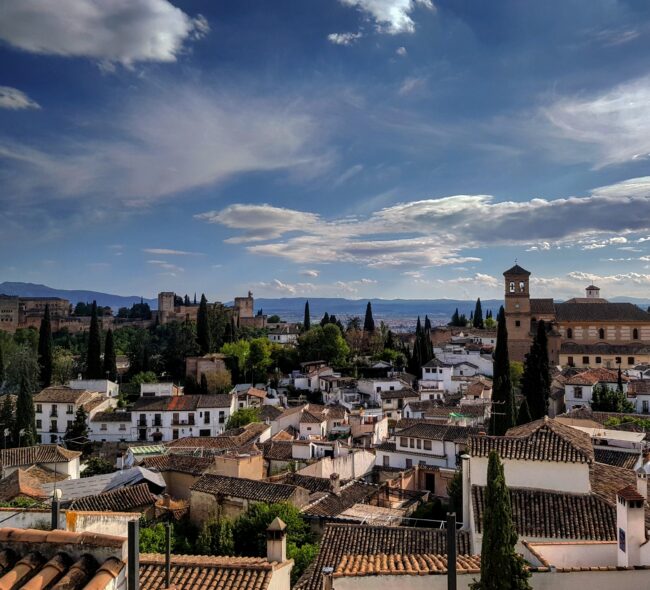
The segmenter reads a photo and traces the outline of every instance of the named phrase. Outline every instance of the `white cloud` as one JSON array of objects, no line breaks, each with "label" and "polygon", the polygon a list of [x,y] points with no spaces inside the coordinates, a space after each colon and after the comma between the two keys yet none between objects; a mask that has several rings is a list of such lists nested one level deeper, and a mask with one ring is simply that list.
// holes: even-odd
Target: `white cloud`
[{"label": "white cloud", "polygon": [[397,93],[401,96],[406,96],[414,93],[420,90],[425,86],[426,82],[426,78],[420,77],[407,77],[402,83]]},{"label": "white cloud", "polygon": [[415,32],[415,24],[411,15],[417,6],[423,7],[434,11],[434,6],[431,0],[339,0],[340,3],[348,6],[355,7],[375,22],[377,31],[390,34],[411,33]]},{"label": "white cloud", "polygon": [[408,53],[406,48],[402,46],[401,46],[397,48],[396,53],[398,56],[402,57],[406,57]]},{"label": "white cloud", "polygon": [[0,137],[0,180],[3,184],[0,205],[6,198],[18,199],[23,203],[64,198],[88,201],[95,197],[94,206],[119,208],[123,205],[139,206],[175,193],[220,183],[235,175],[249,172],[278,171],[322,170],[325,160],[313,153],[321,144],[322,135],[313,119],[302,113],[300,107],[282,100],[255,100],[237,93],[215,93],[206,88],[192,85],[166,85],[101,115],[102,119],[93,123],[97,130],[97,139],[89,138],[80,129],[78,137],[72,133],[55,141],[43,140],[39,149]]},{"label": "white cloud", "polygon": [[75,57],[86,57],[110,63],[119,63],[128,66],[141,61],[174,61],[188,39],[196,39],[206,34],[210,27],[203,16],[192,18],[166,0],[58,0],[54,2],[45,2],[41,0],[3,0],[0,22],[0,38],[17,48],[35,53]]},{"label": "white cloud", "polygon": [[613,245],[626,244],[628,239],[622,236],[617,236],[601,241],[594,241],[586,244],[582,246],[582,250],[591,250],[604,248]]},{"label": "white cloud", "polygon": [[0,108],[12,110],[31,109],[40,109],[40,105],[31,99],[23,92],[15,88],[4,86],[0,86]]},{"label": "white cloud", "polygon": [[327,36],[328,41],[336,45],[348,46],[354,43],[363,36],[360,32],[356,33],[347,32],[345,33],[332,33]]},{"label": "white cloud", "polygon": [[168,262],[164,260],[155,259],[151,259],[146,261],[148,264],[153,265],[157,267],[162,270],[166,271],[172,276],[176,276],[176,273],[184,272],[184,268],[174,264]]},{"label": "white cloud", "polygon": [[311,293],[317,288],[313,283],[298,283],[292,284],[283,282],[278,279],[274,279],[270,282],[260,282],[257,286],[262,288],[264,292],[270,293],[294,296],[298,296]]},{"label": "white cloud", "polygon": [[349,180],[363,171],[364,167],[360,164],[357,164],[350,167],[341,174],[334,182],[334,186],[339,186],[343,184]]},{"label": "white cloud", "polygon": [[445,280],[441,279],[437,282],[444,284],[475,284],[490,288],[496,288],[500,287],[501,283],[498,279],[490,275],[482,273],[477,273],[473,276],[469,277],[460,277]]},{"label": "white cloud", "polygon": [[203,255],[203,253],[178,250],[162,248],[146,248],[142,251],[150,254],[161,255],[186,256],[190,256]]},{"label": "white cloud", "polygon": [[320,274],[320,272],[316,270],[311,269],[301,270],[300,273],[301,275],[306,276],[313,278],[317,278]]},{"label": "white cloud", "polygon": [[650,77],[642,77],[619,85],[603,93],[589,97],[573,97],[560,99],[542,111],[553,126],[557,134],[567,140],[590,146],[581,148],[585,156],[594,161],[597,167],[612,165],[649,157],[650,153]]}]

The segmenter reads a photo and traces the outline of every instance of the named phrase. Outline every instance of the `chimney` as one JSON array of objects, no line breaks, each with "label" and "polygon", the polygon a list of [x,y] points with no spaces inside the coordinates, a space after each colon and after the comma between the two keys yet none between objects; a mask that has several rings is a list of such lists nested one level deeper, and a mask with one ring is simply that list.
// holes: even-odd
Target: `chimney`
[{"label": "chimney", "polygon": [[322,567],[322,590],[332,590],[332,576],[334,569],[333,567]]},{"label": "chimney", "polygon": [[127,590],[139,590],[139,524],[138,520],[128,521],[128,547],[127,570]]},{"label": "chimney", "polygon": [[340,495],[340,478],[338,473],[332,473],[330,476],[330,488],[332,493],[336,495]]},{"label": "chimney", "polygon": [[470,512],[471,508],[470,503],[470,491],[471,487],[470,470],[470,457],[466,453],[461,456],[461,465],[462,497],[462,514],[463,520],[461,530],[468,530],[470,521]]},{"label": "chimney", "polygon": [[643,468],[639,468],[636,473],[637,477],[636,483],[637,490],[640,495],[647,499],[648,491],[647,474]]},{"label": "chimney", "polygon": [[646,498],[638,492],[634,486],[629,485],[618,491],[616,496],[617,504],[617,514],[618,544],[617,559],[619,567],[629,568],[641,565],[640,548],[646,542],[645,527],[645,504]]},{"label": "chimney", "polygon": [[271,562],[283,563],[287,560],[286,553],[286,524],[277,516],[272,522],[267,529],[267,559]]}]

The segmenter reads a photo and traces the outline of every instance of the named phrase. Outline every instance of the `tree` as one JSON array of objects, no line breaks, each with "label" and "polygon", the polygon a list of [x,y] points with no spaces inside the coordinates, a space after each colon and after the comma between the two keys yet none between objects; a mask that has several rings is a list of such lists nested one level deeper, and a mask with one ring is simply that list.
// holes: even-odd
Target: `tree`
[{"label": "tree", "polygon": [[291,583],[292,588],[307,568],[314,560],[318,552],[318,544],[312,543],[305,543],[299,547],[295,543],[291,542],[287,544],[287,557],[294,560],[294,566],[291,572]]},{"label": "tree", "polygon": [[145,371],[135,374],[131,379],[131,384],[138,385],[152,383],[156,383],[158,379],[156,375],[153,371]]},{"label": "tree", "polygon": [[[165,525],[160,522],[152,526],[141,526],[139,534],[139,551],[142,553],[153,553],[164,554],[166,551],[166,534]],[[174,531],[172,527],[171,534],[171,543],[173,548],[174,542]]]},{"label": "tree", "polygon": [[517,421],[516,423],[518,426],[530,423],[532,420],[527,400],[524,398],[519,408],[517,416]]},{"label": "tree", "polygon": [[109,380],[116,381],[117,379],[116,352],[115,354],[113,331],[109,329],[106,335],[104,349],[104,357],[103,370],[104,374]]},{"label": "tree", "polygon": [[46,304],[43,317],[41,321],[39,333],[38,351],[39,375],[42,387],[49,387],[52,381],[53,363],[53,347],[49,305]]},{"label": "tree", "polygon": [[254,383],[267,381],[269,367],[271,363],[270,350],[270,343],[267,338],[257,338],[250,341],[250,352],[248,360],[251,373],[251,381]]},{"label": "tree", "polygon": [[449,511],[456,513],[458,521],[463,522],[462,482],[462,471],[456,471],[453,477],[449,482],[447,488],[449,499]]},{"label": "tree", "polygon": [[515,406],[514,393],[510,377],[510,366],[508,348],[508,336],[504,310],[501,306],[498,317],[497,340],[493,364],[493,377],[492,412],[490,422],[490,434],[503,436],[510,427],[515,426]]},{"label": "tree", "polygon": [[194,330],[192,323],[188,322],[173,322],[170,324],[160,327],[160,334],[164,335],[165,344],[162,353],[162,360],[164,369],[173,380],[181,380],[185,375],[185,358],[196,355],[198,351],[198,347]]},{"label": "tree", "polygon": [[202,378],[205,377],[206,387],[206,394],[224,394],[229,392],[232,388],[231,372],[226,369],[220,369],[215,371],[212,371],[206,374],[202,374]]},{"label": "tree", "polygon": [[52,383],[59,385],[67,385],[70,380],[74,377],[73,370],[74,372],[75,360],[72,352],[60,346],[55,346],[53,350],[53,362]]},{"label": "tree", "polygon": [[375,324],[372,313],[372,308],[370,300],[367,304],[364,322],[364,332],[370,333],[375,331]]},{"label": "tree", "polygon": [[95,301],[93,301],[91,312],[91,319],[88,340],[86,363],[86,379],[100,379],[104,376],[102,374],[101,351],[101,336],[97,311],[97,306]]},{"label": "tree", "polygon": [[309,301],[307,301],[306,300],[304,309],[303,330],[305,331],[309,331],[311,327],[311,321],[310,314]]},{"label": "tree", "polygon": [[473,590],[532,590],[528,582],[531,573],[527,570],[524,559],[514,551],[518,537],[512,518],[512,512],[510,496],[506,485],[503,467],[498,455],[494,450],[489,455],[486,492],[482,528],[483,533],[481,553],[481,566],[480,581],[474,583],[469,587]]},{"label": "tree", "polygon": [[475,309],[473,315],[473,328],[484,329],[484,323],[481,302],[480,298],[477,298]]},{"label": "tree", "polygon": [[3,348],[0,344],[0,390],[1,392],[5,379],[5,372],[4,357]]},{"label": "tree", "polygon": [[281,323],[281,318],[279,315],[275,314],[270,316],[267,319],[267,324],[274,324]]},{"label": "tree", "polygon": [[452,315],[450,323],[451,326],[459,326],[460,324],[460,320],[459,311],[457,307]]},{"label": "tree", "polygon": [[201,355],[204,355],[210,352],[210,332],[208,318],[207,300],[204,294],[202,294],[197,315],[197,341]]},{"label": "tree", "polygon": [[301,335],[298,341],[298,349],[301,357],[304,361],[323,360],[331,365],[339,366],[345,363],[347,357],[350,351],[349,347],[342,335],[341,331],[337,325],[332,324],[328,324],[323,327],[319,326],[315,327]]},{"label": "tree", "polygon": [[605,412],[628,413],[634,412],[634,405],[627,398],[624,392],[617,389],[612,389],[603,383],[594,386],[592,394],[591,406],[592,410]]},{"label": "tree", "polygon": [[623,384],[622,373],[620,365],[619,365],[617,373],[617,391],[622,392],[623,392]]},{"label": "tree", "polygon": [[86,463],[85,468],[81,474],[81,478],[91,477],[96,475],[109,474],[115,472],[116,470],[115,466],[108,460],[98,457],[90,457]]},{"label": "tree", "polygon": [[514,389],[519,389],[524,370],[524,364],[519,361],[510,361],[510,376],[512,385]]},{"label": "tree", "polygon": [[246,340],[237,340],[237,341],[224,344],[221,349],[222,353],[234,360],[234,365],[230,367],[236,382],[239,382],[238,375],[245,375],[245,372],[248,366],[248,358],[250,354],[250,343]]},{"label": "tree", "polygon": [[324,315],[320,322],[320,326],[322,327],[330,323],[330,317],[327,311]]},{"label": "tree", "polygon": [[[11,394],[4,394],[2,404],[0,407],[0,435],[3,440],[3,446],[7,448],[14,446],[12,434],[14,427],[14,420],[15,418],[14,405]],[[3,434],[8,430],[9,431],[7,435]]]},{"label": "tree", "polygon": [[68,426],[64,435],[64,439],[69,449],[77,451],[81,451],[84,455],[88,452],[90,444],[87,421],[88,415],[83,406],[79,406],[74,419],[72,423]]},{"label": "tree", "polygon": [[39,369],[35,356],[31,350],[23,346],[14,354],[10,365],[9,380],[13,390],[17,393],[16,408],[16,414],[13,431],[13,440],[20,446],[32,446],[36,444],[35,407],[33,401],[33,395],[37,389]]},{"label": "tree", "polygon": [[522,392],[525,396],[532,420],[538,420],[548,414],[548,409],[551,383],[546,329],[545,321],[539,320],[537,330],[529,352],[526,356],[521,384]]},{"label": "tree", "polygon": [[228,430],[242,427],[250,423],[256,422],[260,422],[260,410],[256,407],[251,407],[247,408],[241,408],[237,410],[229,417],[225,428]]},{"label": "tree", "polygon": [[234,555],[235,547],[235,542],[233,532],[233,525],[232,521],[226,518],[211,518],[204,523],[200,534],[197,539],[197,549],[200,554],[225,556]]}]

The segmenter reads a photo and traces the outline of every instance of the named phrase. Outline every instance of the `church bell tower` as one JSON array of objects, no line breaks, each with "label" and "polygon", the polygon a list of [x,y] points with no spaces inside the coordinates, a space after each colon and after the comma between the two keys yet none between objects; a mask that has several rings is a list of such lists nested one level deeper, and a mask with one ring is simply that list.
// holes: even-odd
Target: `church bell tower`
[{"label": "church bell tower", "polygon": [[530,272],[517,264],[503,273],[505,280],[504,306],[508,336],[508,345],[510,360],[524,361],[525,355],[529,352],[531,343],[531,311],[529,286]]}]

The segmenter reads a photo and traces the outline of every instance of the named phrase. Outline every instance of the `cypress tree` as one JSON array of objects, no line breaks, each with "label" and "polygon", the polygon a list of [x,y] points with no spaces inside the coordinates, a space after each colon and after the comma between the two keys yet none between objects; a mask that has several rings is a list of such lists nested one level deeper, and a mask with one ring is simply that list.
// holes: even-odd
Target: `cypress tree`
[{"label": "cypress tree", "polygon": [[[11,396],[9,394],[5,394],[0,411],[0,437],[2,437],[3,445],[7,448],[14,446],[13,441],[12,432],[14,428],[14,406],[11,400]],[[5,429],[9,431],[7,436],[4,435]]]},{"label": "cypress tree", "polygon": [[77,410],[74,421],[67,427],[64,437],[68,448],[72,450],[80,451],[85,455],[89,449],[90,444],[87,421],[88,415],[82,405]]},{"label": "cypress tree", "polygon": [[368,302],[367,304],[364,322],[364,332],[374,332],[375,328],[375,323],[373,318],[372,311],[371,302]]},{"label": "cypress tree", "polygon": [[201,373],[200,386],[200,390],[202,394],[207,395],[209,392],[208,387],[208,383],[207,378],[205,373]]},{"label": "cypress tree", "polygon": [[189,296],[186,294],[185,293],[184,301],[184,305],[187,307],[189,307],[191,304]]},{"label": "cypress tree", "polygon": [[532,590],[529,582],[530,572],[526,569],[524,559],[514,551],[518,537],[512,518],[512,510],[510,496],[506,483],[502,464],[497,453],[491,450],[489,457],[487,475],[487,486],[485,494],[485,505],[482,529],[483,533],[481,553],[481,568],[480,581],[474,583],[469,587],[473,590]]},{"label": "cypress tree", "polygon": [[493,378],[492,413],[490,421],[490,435],[504,435],[507,430],[515,425],[515,414],[516,410],[513,390],[510,375],[510,368],[508,348],[508,337],[503,307],[501,307],[498,316],[497,341],[494,355],[493,368]]},{"label": "cypress tree", "polygon": [[[620,393],[624,392],[623,391],[623,386],[622,373],[620,365],[619,364],[617,375],[617,391]],[[1,383],[1,378],[0,381]]]},{"label": "cypress tree", "polygon": [[106,334],[104,350],[104,356],[103,371],[107,378],[116,382],[117,376],[116,355],[114,345],[113,331],[109,329]]},{"label": "cypress tree", "polygon": [[5,373],[4,358],[3,349],[1,345],[0,346],[0,390],[1,390],[5,380],[6,375]]},{"label": "cypress tree", "polygon": [[458,308],[456,308],[455,311],[452,316],[450,324],[452,326],[459,326],[460,324],[460,320]]},{"label": "cypress tree", "polygon": [[303,327],[304,331],[309,331],[311,327],[310,310],[309,305],[309,301],[306,301],[305,304],[304,310],[304,314]]},{"label": "cypress tree", "polygon": [[210,336],[208,315],[207,300],[204,294],[202,294],[197,315],[197,341],[201,354],[204,355],[210,352]]},{"label": "cypress tree", "polygon": [[537,331],[529,352],[526,356],[525,364],[521,384],[522,391],[527,401],[532,420],[537,420],[548,414],[548,409],[550,393],[550,371],[548,359],[548,348],[545,321],[539,320],[537,327]]},{"label": "cypress tree", "polygon": [[38,348],[39,378],[42,387],[47,387],[51,386],[53,366],[53,349],[51,325],[49,307],[46,303],[43,317],[40,324]]},{"label": "cypress tree", "polygon": [[13,439],[20,446],[32,446],[36,444],[35,408],[33,401],[33,395],[37,388],[38,365],[30,349],[24,346],[14,357],[15,369],[15,377],[17,388],[16,413],[14,424]]},{"label": "cypress tree", "polygon": [[330,323],[330,317],[327,311],[325,313],[320,323],[321,327],[323,327],[329,323]]},{"label": "cypress tree", "polygon": [[424,330],[426,331],[430,331],[432,327],[431,324],[430,320],[428,317],[428,315],[425,315]]},{"label": "cypress tree", "polygon": [[480,298],[477,298],[475,309],[473,314],[472,323],[474,328],[483,329],[484,327],[484,323],[481,302]]},{"label": "cypress tree", "polygon": [[522,425],[527,424],[532,421],[527,400],[524,398],[519,408],[517,416],[517,420],[516,424],[519,426]]},{"label": "cypress tree", "polygon": [[91,318],[88,342],[86,362],[86,379],[100,379],[104,376],[102,374],[101,351],[101,337],[97,311],[97,306],[96,301],[93,301],[91,312]]}]

